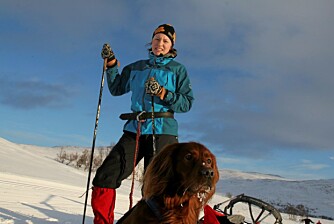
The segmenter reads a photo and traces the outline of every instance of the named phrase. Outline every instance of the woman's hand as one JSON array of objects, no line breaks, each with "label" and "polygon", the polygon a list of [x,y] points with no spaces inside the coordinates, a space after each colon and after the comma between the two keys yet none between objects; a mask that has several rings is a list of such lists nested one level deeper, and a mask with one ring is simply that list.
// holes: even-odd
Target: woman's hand
[{"label": "woman's hand", "polygon": [[107,60],[105,64],[106,67],[112,67],[116,64],[117,60],[115,57],[114,53],[111,48],[109,44],[107,42],[105,45],[104,43],[101,53],[101,57],[105,60]]},{"label": "woman's hand", "polygon": [[145,90],[147,94],[158,96],[162,101],[165,98],[167,91],[164,87],[160,86],[160,84],[153,78],[155,77],[150,77],[145,83]]}]

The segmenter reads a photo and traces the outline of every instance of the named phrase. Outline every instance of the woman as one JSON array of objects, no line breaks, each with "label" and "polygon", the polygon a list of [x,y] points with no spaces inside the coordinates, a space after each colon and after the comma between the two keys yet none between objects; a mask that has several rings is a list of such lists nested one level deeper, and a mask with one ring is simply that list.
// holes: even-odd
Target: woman
[{"label": "woman", "polygon": [[[187,112],[191,109],[194,98],[187,72],[184,66],[174,60],[177,55],[177,51],[174,47],[176,35],[173,26],[166,24],[161,24],[153,33],[149,51],[149,59],[137,61],[124,67],[120,75],[117,66],[118,62],[109,46],[105,44],[102,50],[102,57],[108,59],[106,74],[109,89],[112,95],[118,96],[132,91],[131,102],[131,107],[132,113],[122,114],[121,119],[127,120],[123,129],[123,134],[119,141],[114,147],[97,171],[93,181],[92,204],[94,215],[94,224],[114,223],[114,211],[116,195],[116,189],[120,186],[122,181],[132,173],[134,164],[136,146],[138,146],[138,154],[136,158],[136,165],[144,157],[144,167],[146,168],[154,153],[169,144],[178,142],[178,126],[177,122],[174,118],[174,113],[180,113]],[[137,135],[141,137],[137,140]]]}]

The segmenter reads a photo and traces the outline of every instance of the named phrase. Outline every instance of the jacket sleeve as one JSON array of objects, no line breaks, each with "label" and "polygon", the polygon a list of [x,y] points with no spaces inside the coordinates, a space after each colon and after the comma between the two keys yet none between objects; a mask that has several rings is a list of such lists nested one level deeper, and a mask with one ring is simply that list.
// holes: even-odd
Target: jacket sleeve
[{"label": "jacket sleeve", "polygon": [[177,71],[176,82],[176,88],[175,92],[169,91],[169,89],[164,100],[168,107],[175,112],[179,113],[188,112],[191,108],[194,100],[193,93],[190,81],[185,67],[181,66],[179,70]]},{"label": "jacket sleeve", "polygon": [[110,93],[114,96],[119,96],[129,92],[130,90],[129,80],[130,78],[130,73],[131,71],[130,66],[125,66],[121,73],[122,74],[119,74],[117,65],[113,67],[109,68],[106,70],[106,74],[108,86]]}]

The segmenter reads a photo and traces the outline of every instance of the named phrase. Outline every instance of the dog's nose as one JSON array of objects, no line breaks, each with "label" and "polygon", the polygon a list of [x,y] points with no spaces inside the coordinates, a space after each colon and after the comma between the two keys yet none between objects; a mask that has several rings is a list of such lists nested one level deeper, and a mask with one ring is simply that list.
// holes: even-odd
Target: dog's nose
[{"label": "dog's nose", "polygon": [[208,178],[212,178],[214,176],[214,172],[213,169],[203,169],[202,171],[201,169],[201,174],[206,177]]}]

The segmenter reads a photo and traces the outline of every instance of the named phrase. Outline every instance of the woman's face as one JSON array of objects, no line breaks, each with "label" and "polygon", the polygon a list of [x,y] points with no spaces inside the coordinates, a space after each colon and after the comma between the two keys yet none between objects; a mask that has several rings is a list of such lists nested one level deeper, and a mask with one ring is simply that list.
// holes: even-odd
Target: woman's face
[{"label": "woman's face", "polygon": [[162,55],[166,55],[170,50],[172,47],[172,43],[168,36],[162,33],[159,33],[155,35],[152,40],[152,51],[154,54],[154,55],[158,56],[162,54]]}]

